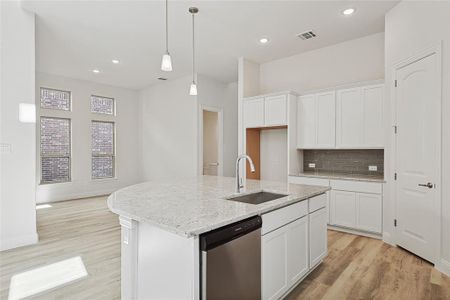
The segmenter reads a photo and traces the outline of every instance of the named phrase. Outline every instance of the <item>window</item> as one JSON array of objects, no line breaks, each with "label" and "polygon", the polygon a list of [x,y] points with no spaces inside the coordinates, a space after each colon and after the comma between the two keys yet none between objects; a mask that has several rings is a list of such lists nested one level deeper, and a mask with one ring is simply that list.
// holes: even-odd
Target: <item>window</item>
[{"label": "window", "polygon": [[96,113],[113,115],[114,113],[114,99],[105,97],[91,95],[91,112]]},{"label": "window", "polygon": [[92,121],[91,127],[92,149],[92,179],[110,178],[114,177],[114,163],[115,159],[114,152],[114,122],[96,121]]},{"label": "window", "polygon": [[40,122],[40,146],[41,168],[41,183],[53,183],[70,181],[70,156],[71,150],[70,139],[70,119],[47,117],[41,117]]},{"label": "window", "polygon": [[69,91],[65,91],[46,88],[40,88],[40,99],[41,107],[48,109],[53,109],[69,111],[70,109],[71,94]]}]

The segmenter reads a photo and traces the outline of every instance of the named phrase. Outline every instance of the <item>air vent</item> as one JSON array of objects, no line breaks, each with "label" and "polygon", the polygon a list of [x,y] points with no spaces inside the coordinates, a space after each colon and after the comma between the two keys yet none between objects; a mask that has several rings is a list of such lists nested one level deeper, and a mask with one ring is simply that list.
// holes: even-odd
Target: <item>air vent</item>
[{"label": "air vent", "polygon": [[297,36],[303,40],[307,40],[310,39],[317,37],[316,33],[311,30],[310,31],[306,31],[302,33],[297,34]]},{"label": "air vent", "polygon": [[161,77],[160,77],[156,79],[160,80],[164,81],[168,79],[167,78]]}]

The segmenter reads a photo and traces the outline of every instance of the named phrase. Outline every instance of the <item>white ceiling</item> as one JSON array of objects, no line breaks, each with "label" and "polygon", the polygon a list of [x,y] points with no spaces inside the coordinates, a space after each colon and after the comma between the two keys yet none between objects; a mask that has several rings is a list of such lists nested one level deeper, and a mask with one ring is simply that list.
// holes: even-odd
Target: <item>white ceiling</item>
[{"label": "white ceiling", "polygon": [[[191,17],[187,10],[191,6],[197,6],[200,10],[196,20],[198,72],[226,83],[237,80],[237,58],[243,56],[256,62],[265,62],[379,32],[384,31],[384,14],[399,1],[177,1],[169,0],[170,51],[173,59],[174,71],[169,73],[160,71],[160,62],[164,49],[164,0],[152,1],[28,1],[23,3],[23,7],[36,13],[36,55],[37,71],[129,88],[138,89],[155,83],[160,75],[171,79],[191,74]],[[296,37],[296,34],[311,29],[319,35],[317,39],[304,41]],[[356,7],[356,13],[350,17],[342,16],[341,11],[348,7]],[[271,41],[265,45],[260,45],[257,40],[266,35]],[[111,64],[111,59],[120,59],[120,65]],[[100,74],[92,74],[91,69],[101,69]]]}]

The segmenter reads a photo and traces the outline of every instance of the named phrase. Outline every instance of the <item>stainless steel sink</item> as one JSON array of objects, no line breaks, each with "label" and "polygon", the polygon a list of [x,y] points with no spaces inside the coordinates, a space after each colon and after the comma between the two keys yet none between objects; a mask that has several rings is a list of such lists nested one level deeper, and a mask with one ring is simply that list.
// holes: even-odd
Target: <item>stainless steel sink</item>
[{"label": "stainless steel sink", "polygon": [[287,196],[288,195],[272,193],[270,192],[261,191],[255,193],[247,194],[240,196],[239,195],[233,196],[227,198],[228,200],[246,203],[253,204],[260,204]]}]

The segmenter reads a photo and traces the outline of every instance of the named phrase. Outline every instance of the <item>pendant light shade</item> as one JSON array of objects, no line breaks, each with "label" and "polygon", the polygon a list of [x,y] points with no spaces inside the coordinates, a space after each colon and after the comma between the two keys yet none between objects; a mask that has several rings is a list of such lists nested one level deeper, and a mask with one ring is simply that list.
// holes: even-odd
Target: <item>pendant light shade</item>
[{"label": "pendant light shade", "polygon": [[162,58],[161,66],[161,70],[164,71],[172,71],[172,63],[171,56],[170,56],[168,48],[169,48],[169,44],[168,39],[169,41],[168,26],[168,0],[166,0],[165,3],[165,8],[166,36],[166,49],[165,53]]},{"label": "pendant light shade", "polygon": [[189,94],[193,96],[196,96],[197,94],[197,86],[195,82],[196,81],[193,81],[190,86],[190,89]]},{"label": "pendant light shade", "polygon": [[163,55],[162,59],[161,68],[162,71],[172,71],[172,63],[170,54],[167,51],[167,53]]},{"label": "pendant light shade", "polygon": [[190,6],[189,11],[192,15],[192,82],[190,86],[189,94],[195,97],[198,93],[197,92],[197,84],[195,78],[195,33],[194,18],[195,14],[197,14],[199,10],[195,7],[191,7]]}]

